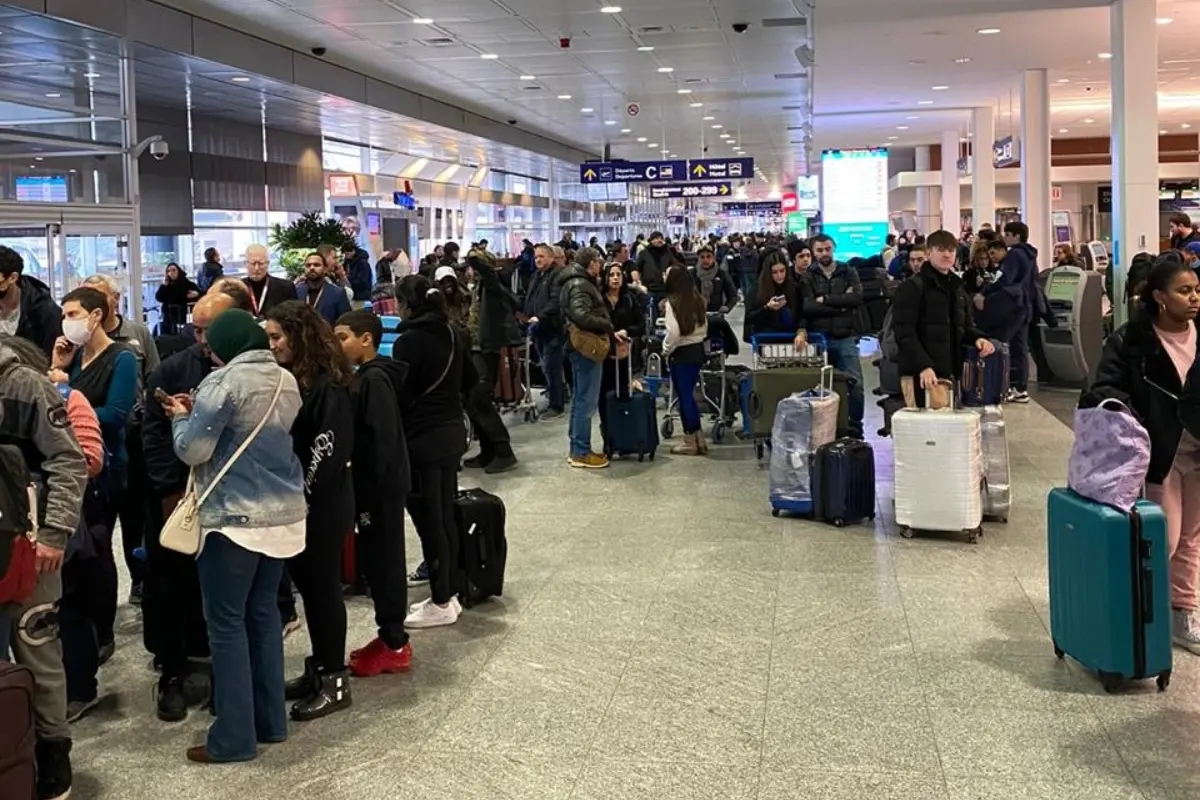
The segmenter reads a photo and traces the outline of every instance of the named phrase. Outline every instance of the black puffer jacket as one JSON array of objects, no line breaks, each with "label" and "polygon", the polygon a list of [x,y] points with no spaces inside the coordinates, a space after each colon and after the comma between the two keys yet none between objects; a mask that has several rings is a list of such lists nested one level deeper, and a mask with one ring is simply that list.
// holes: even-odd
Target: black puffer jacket
[{"label": "black puffer jacket", "polygon": [[942,274],[927,262],[918,275],[905,281],[898,289],[892,304],[893,324],[899,355],[900,375],[916,377],[925,369],[932,368],[939,379],[952,379],[961,374],[965,348],[984,336],[974,325],[961,279],[952,273]]},{"label": "black puffer jacket", "polygon": [[814,263],[802,276],[799,285],[802,311],[807,322],[808,330],[822,333],[832,339],[841,339],[856,335],[858,326],[858,309],[863,303],[863,294],[858,272],[842,262],[835,262],[834,271],[827,276],[819,264]]},{"label": "black puffer jacket", "polygon": [[600,334],[610,334],[614,332],[613,324],[602,295],[594,279],[581,265],[573,264],[559,271],[556,280],[560,294],[560,305],[566,322],[574,325],[585,331]]},{"label": "black puffer jacket", "polygon": [[516,319],[516,312],[521,306],[520,300],[501,279],[501,273],[494,260],[476,255],[475,250],[468,257],[468,262],[475,270],[479,284],[479,325],[478,340],[474,343],[481,352],[488,353],[500,352],[502,348],[520,345],[524,338]]},{"label": "black puffer jacket", "polygon": [[1151,318],[1139,313],[1134,319],[1116,331],[1107,339],[1093,384],[1082,393],[1079,406],[1083,408],[1094,407],[1107,399],[1116,399],[1128,406],[1148,431],[1151,441],[1151,453],[1146,482],[1161,484],[1171,469],[1184,427],[1195,435],[1200,433],[1200,372],[1193,366],[1185,387],[1173,362],[1154,330]]},{"label": "black puffer jacket", "polygon": [[533,276],[525,299],[524,308],[526,316],[538,318],[536,329],[538,338],[546,338],[562,334],[563,326],[559,292],[556,280],[559,270],[551,268],[543,271],[537,271]]}]

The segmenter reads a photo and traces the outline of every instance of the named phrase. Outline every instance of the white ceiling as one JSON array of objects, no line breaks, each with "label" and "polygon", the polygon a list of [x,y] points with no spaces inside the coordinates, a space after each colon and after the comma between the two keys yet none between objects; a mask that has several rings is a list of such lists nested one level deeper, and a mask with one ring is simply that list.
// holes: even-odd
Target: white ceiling
[{"label": "white ceiling", "polygon": [[[1110,63],[1098,55],[1111,50],[1108,4],[1100,6],[1098,0],[1019,0],[1002,4],[983,0],[915,0],[883,6],[871,0],[822,0],[815,16],[817,60],[814,90],[816,144],[823,147],[879,145],[905,146],[939,142],[942,130],[957,130],[967,135],[971,107],[990,106],[997,110],[997,137],[1018,132],[1020,99],[1017,88],[1022,69],[1048,68],[1051,87],[1052,136],[1065,138],[1109,135]],[[1197,0],[1158,0],[1158,14],[1171,22],[1159,26],[1160,125],[1163,131],[1178,132],[1200,129],[1200,14]],[[1000,28],[1000,34],[979,35],[983,28]]]},{"label": "white ceiling", "polygon": [[[720,138],[722,133],[756,159],[772,183],[795,170],[800,149],[798,127],[806,118],[808,87],[795,49],[807,39],[802,0],[625,0],[621,14],[601,13],[604,0],[217,0],[167,0],[172,5],[261,35],[268,29],[291,45],[327,47],[327,59],[368,70],[431,94],[597,152],[610,143],[613,156],[630,159],[660,157],[662,147],[681,158],[734,155],[734,145]],[[624,113],[628,103],[640,103],[641,113],[634,119]],[[736,21],[752,24],[744,35],[731,30]],[[800,25],[764,26],[764,20],[782,20]],[[433,24],[413,24],[419,18],[431,19]],[[570,48],[559,46],[562,38],[570,38]]]}]

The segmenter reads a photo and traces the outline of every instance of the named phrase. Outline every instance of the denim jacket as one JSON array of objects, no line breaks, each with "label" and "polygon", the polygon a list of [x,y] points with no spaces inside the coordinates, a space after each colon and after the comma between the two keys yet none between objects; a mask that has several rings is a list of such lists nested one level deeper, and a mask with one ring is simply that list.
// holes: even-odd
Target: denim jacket
[{"label": "denim jacket", "polygon": [[269,350],[246,352],[204,378],[196,393],[190,415],[172,420],[174,448],[181,461],[195,469],[195,490],[200,497],[215,475],[262,420],[281,377],[284,384],[270,420],[201,506],[200,519],[202,530],[219,530],[225,527],[265,527],[296,523],[306,517],[302,468],[293,450],[290,430],[302,404],[294,376],[277,365]]}]

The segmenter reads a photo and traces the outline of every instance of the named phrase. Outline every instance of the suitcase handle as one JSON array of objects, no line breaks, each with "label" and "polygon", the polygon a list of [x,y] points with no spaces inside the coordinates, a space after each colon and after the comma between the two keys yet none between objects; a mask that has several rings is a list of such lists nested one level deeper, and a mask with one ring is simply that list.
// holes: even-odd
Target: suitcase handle
[{"label": "suitcase handle", "polygon": [[749,408],[751,419],[757,419],[761,416],[762,410],[762,404],[761,399],[758,393],[752,390],[749,396]]},{"label": "suitcase handle", "polygon": [[1153,592],[1151,587],[1153,586],[1153,570],[1148,566],[1141,567],[1142,578],[1141,582],[1142,586],[1141,598],[1142,614],[1142,622],[1146,625],[1151,625],[1154,621],[1154,613]]}]

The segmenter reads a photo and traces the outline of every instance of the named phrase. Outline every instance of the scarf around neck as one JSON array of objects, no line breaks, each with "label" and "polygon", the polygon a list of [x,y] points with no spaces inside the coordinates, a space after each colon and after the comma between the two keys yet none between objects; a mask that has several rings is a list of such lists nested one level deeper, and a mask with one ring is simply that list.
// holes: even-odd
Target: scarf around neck
[{"label": "scarf around neck", "polygon": [[695,268],[696,274],[699,278],[701,283],[700,287],[702,295],[707,302],[710,298],[714,283],[718,275],[719,267],[715,262],[712,266],[707,269],[698,263]]}]

